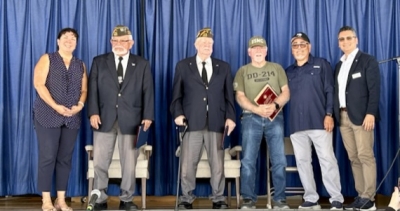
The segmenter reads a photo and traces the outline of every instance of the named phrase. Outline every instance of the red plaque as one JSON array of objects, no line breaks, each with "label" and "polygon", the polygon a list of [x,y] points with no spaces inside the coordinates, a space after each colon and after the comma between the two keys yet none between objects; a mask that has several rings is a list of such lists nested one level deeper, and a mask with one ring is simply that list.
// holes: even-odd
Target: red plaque
[{"label": "red plaque", "polygon": [[[274,103],[275,100],[278,96],[271,86],[268,84],[266,84],[266,85],[255,98],[254,101],[257,105],[268,104]],[[282,108],[281,106],[279,109],[274,111],[268,118],[269,118],[272,122],[277,115],[278,115]]]}]

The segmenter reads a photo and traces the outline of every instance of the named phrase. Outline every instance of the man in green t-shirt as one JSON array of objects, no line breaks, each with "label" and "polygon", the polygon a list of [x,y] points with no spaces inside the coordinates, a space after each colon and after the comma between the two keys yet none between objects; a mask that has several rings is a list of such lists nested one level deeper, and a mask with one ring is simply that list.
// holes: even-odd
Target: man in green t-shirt
[{"label": "man in green t-shirt", "polygon": [[[290,93],[288,88],[286,75],[283,69],[279,64],[265,61],[267,53],[267,45],[265,39],[259,36],[254,36],[249,41],[248,53],[251,58],[251,63],[242,66],[236,74],[233,85],[236,92],[236,99],[243,111],[241,122],[242,126],[241,130],[242,136],[243,157],[241,161],[241,194],[243,198],[242,209],[256,209],[255,204],[257,200],[257,195],[255,194],[256,164],[262,137],[264,136],[266,140],[271,158],[272,168],[272,175],[273,185],[275,189],[274,199],[274,209],[288,209],[289,207],[286,202],[285,190],[286,186],[286,160],[284,148],[283,116],[281,112],[273,118],[273,114],[276,110],[280,110],[290,98]],[[267,84],[273,89],[277,96],[272,103],[258,105],[255,100]]]}]

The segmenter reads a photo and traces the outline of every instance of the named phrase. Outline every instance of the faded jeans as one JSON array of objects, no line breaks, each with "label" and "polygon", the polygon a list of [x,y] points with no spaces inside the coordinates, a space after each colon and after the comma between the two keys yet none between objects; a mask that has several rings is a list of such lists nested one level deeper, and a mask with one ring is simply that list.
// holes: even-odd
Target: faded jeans
[{"label": "faded jeans", "polygon": [[257,201],[257,196],[254,191],[255,189],[256,171],[256,164],[259,152],[261,142],[263,135],[267,143],[267,147],[269,152],[272,165],[272,177],[273,185],[275,189],[275,193],[273,197],[274,201],[286,200],[285,192],[286,186],[286,174],[285,169],[287,165],[287,162],[284,150],[283,114],[279,114],[272,122],[268,119],[252,113],[244,113],[241,122],[242,126],[241,130],[242,136],[242,141],[243,157],[241,160],[241,194],[244,199],[250,199],[255,202]]}]

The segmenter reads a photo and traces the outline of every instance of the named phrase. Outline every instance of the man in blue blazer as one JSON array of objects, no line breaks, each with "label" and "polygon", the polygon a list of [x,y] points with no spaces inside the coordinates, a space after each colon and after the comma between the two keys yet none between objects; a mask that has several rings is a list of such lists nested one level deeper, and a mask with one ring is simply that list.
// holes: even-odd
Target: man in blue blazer
[{"label": "man in blue blazer", "polygon": [[138,154],[138,150],[134,144],[139,126],[143,123],[145,131],[149,128],[154,118],[154,96],[153,79],[148,61],[138,56],[128,53],[134,43],[131,33],[127,27],[119,25],[114,28],[111,40],[112,52],[95,57],[92,64],[89,79],[88,104],[88,115],[90,118],[90,123],[94,131],[94,154],[93,159],[95,176],[94,179],[94,188],[101,190],[101,195],[96,202],[95,209],[107,209],[107,196],[106,191],[108,184],[108,169],[112,158],[117,136],[120,157],[121,161],[122,175],[120,201],[120,209],[127,210],[134,210],[138,207],[132,202],[136,179],[135,176],[135,170]]},{"label": "man in blue blazer", "polygon": [[222,209],[227,207],[224,195],[225,180],[224,173],[224,153],[222,140],[225,127],[228,127],[228,136],[235,127],[235,113],[231,69],[229,64],[225,62],[211,57],[213,46],[213,36],[210,28],[204,28],[198,32],[197,38],[195,44],[197,55],[193,57],[187,58],[177,63],[175,73],[173,88],[173,98],[171,104],[170,110],[176,125],[185,125],[187,120],[188,130],[183,140],[181,148],[182,164],[181,181],[182,195],[180,198],[180,207],[188,209],[192,209],[192,204],[196,197],[192,192],[195,188],[195,180],[197,165],[200,160],[203,147],[206,149],[208,158],[210,163],[211,173],[210,183],[212,188],[211,200],[213,201],[213,209]]},{"label": "man in blue blazer", "polygon": [[374,133],[375,123],[379,118],[380,78],[380,71],[376,59],[372,56],[362,52],[357,47],[358,41],[356,32],[352,27],[344,26],[339,30],[338,39],[340,48],[344,54],[336,65],[335,72],[335,90],[334,111],[336,119],[338,120],[343,142],[351,162],[352,170],[355,182],[355,187],[358,194],[354,202],[344,208],[351,209],[376,210],[374,199],[376,187],[376,163],[373,150],[374,142]]}]

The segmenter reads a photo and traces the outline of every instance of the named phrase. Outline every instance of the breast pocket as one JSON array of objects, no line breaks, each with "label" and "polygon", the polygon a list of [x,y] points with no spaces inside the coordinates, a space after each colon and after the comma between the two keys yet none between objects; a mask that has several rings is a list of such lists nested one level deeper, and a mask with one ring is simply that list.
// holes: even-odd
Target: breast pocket
[{"label": "breast pocket", "polygon": [[311,76],[319,76],[321,73],[321,69],[319,68],[314,68],[310,70],[309,70],[308,74]]}]

